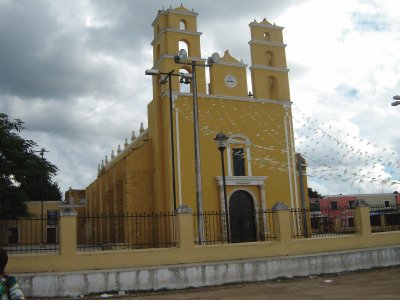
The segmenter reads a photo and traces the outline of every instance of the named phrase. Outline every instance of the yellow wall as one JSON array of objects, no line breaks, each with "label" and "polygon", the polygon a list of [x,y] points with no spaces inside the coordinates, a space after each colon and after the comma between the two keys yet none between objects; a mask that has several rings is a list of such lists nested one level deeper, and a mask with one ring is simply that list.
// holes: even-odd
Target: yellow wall
[{"label": "yellow wall", "polygon": [[183,263],[199,263],[278,256],[295,255],[370,248],[396,245],[400,244],[400,231],[395,231],[372,234],[369,219],[369,207],[357,207],[355,215],[356,226],[358,230],[356,234],[339,237],[323,237],[292,240],[288,210],[278,211],[274,213],[274,226],[277,238],[272,241],[262,242],[227,244],[200,246],[194,246],[194,237],[193,218],[191,214],[177,214],[177,238],[178,246],[174,248],[113,251],[81,252],[76,252],[76,236],[69,234],[70,229],[75,227],[76,216],[65,216],[61,218],[61,229],[60,254],[40,254],[10,255],[7,271],[12,274],[35,272],[58,272],[92,270],[171,265]]},{"label": "yellow wall", "polygon": [[98,174],[98,178],[87,187],[86,192],[87,203],[86,208],[86,214],[107,213],[120,214],[129,212],[154,211],[154,198],[152,156],[151,145],[148,141],[148,134],[145,132],[124,148],[124,150],[102,167]]}]

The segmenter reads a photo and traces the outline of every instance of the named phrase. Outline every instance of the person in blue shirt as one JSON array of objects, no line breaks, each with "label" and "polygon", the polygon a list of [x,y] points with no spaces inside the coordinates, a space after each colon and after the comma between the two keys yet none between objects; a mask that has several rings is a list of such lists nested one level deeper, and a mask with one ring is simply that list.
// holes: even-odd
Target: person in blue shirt
[{"label": "person in blue shirt", "polygon": [[5,249],[0,248],[0,300],[25,300],[23,293],[15,277],[6,275],[5,272],[5,268],[7,264],[8,260],[8,255]]}]

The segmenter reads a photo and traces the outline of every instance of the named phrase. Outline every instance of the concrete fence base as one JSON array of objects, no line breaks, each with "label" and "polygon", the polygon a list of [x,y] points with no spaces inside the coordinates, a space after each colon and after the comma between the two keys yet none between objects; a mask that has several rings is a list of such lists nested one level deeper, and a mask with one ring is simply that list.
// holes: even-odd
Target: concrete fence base
[{"label": "concrete fence base", "polygon": [[74,296],[113,291],[140,291],[170,289],[180,289],[192,287],[201,287],[233,283],[269,280],[282,277],[286,278],[351,271],[381,267],[400,265],[400,246],[375,248],[327,253],[318,253],[306,255],[231,261],[223,261],[215,263],[173,265],[157,267],[108,270],[53,273],[30,273],[18,274],[18,279],[26,295],[40,297]]}]

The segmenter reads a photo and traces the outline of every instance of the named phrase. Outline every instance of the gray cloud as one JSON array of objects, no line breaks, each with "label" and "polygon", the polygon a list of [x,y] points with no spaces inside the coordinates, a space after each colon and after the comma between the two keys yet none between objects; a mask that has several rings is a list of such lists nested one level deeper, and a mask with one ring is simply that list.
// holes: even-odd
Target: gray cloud
[{"label": "gray cloud", "polygon": [[[47,157],[60,168],[60,173],[57,178],[64,190],[71,186],[84,188],[96,175],[97,164],[130,135],[132,130],[138,131],[141,122],[147,123],[146,106],[152,96],[149,78],[144,77],[144,70],[152,66],[152,49],[153,29],[151,25],[159,9],[180,6],[181,0],[139,1],[121,0],[117,1],[99,0],[69,1],[65,0],[0,1],[0,111],[25,121],[27,129],[23,134],[50,150]],[[225,1],[204,1],[188,0],[183,4],[198,13],[198,30],[203,32],[202,45],[208,52],[218,51],[221,55],[226,48],[235,58],[243,58],[250,65],[249,41],[250,31],[247,25],[254,19],[261,21],[264,17],[273,22],[288,9],[307,1],[287,0],[283,1],[259,0],[249,2],[239,0]],[[350,105],[355,92],[362,97],[362,91],[344,82],[337,85],[337,90],[317,97],[321,99],[335,99],[334,103],[324,105],[321,117],[331,119],[336,118],[338,106],[347,107],[348,111],[358,109]],[[382,14],[375,21],[370,21],[369,16],[353,14],[353,21],[356,28],[372,30],[382,23]],[[371,137],[374,130],[373,123],[379,121],[379,114],[371,118],[354,113],[352,121],[366,123],[363,133]],[[297,61],[291,61],[288,56],[291,80],[301,78],[310,69]],[[393,130],[385,141],[392,139],[392,144],[399,149],[400,143]],[[211,53],[202,53],[205,57]],[[321,157],[323,151],[317,151]]]}]

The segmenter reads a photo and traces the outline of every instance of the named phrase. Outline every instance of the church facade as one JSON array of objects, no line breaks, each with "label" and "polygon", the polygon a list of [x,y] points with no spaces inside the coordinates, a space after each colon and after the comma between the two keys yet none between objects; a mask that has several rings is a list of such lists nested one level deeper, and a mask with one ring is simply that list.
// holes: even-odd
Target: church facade
[{"label": "church facade", "polygon": [[[250,22],[250,42],[251,63],[250,67],[230,54],[228,50],[213,64],[202,57],[200,42],[201,33],[197,29],[197,13],[181,7],[160,10],[152,24],[154,29],[152,74],[153,86],[153,97],[148,106],[148,129],[141,127],[139,136],[135,135],[99,166],[97,179],[85,189],[86,214],[103,213],[121,214],[126,213],[172,211],[181,206],[191,207],[194,212],[205,211],[240,212],[254,219],[253,211],[270,209],[278,200],[291,208],[302,208],[307,202],[307,183],[303,160],[295,151],[288,72],[282,32],[283,28],[264,20]],[[226,148],[223,154],[226,194],[225,198],[220,151],[215,144],[214,138],[222,131],[228,138]],[[188,55],[182,60],[177,59],[176,55],[183,48]],[[248,87],[248,72],[251,77],[252,91]],[[198,166],[196,166],[196,140],[198,144]],[[198,126],[197,137],[194,123],[196,116]]]}]

